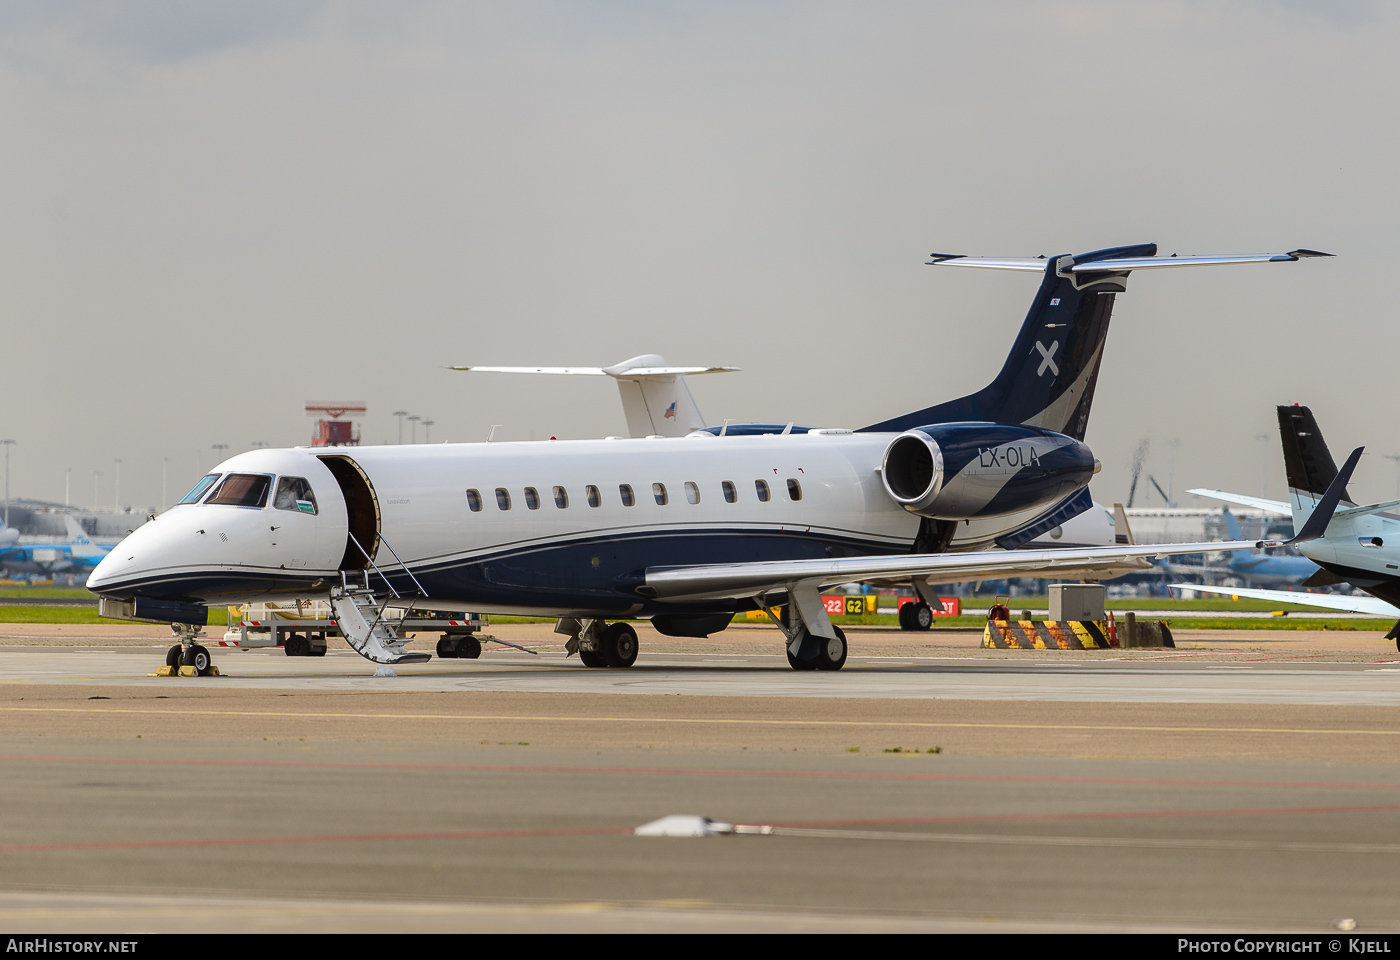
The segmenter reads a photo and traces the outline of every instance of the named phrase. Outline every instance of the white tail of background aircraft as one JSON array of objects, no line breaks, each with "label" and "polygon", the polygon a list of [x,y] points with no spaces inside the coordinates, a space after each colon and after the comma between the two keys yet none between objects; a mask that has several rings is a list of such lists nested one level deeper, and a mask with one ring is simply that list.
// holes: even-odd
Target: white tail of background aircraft
[{"label": "white tail of background aircraft", "polygon": [[608,367],[522,367],[463,365],[449,367],[454,370],[483,373],[515,373],[612,377],[618,385],[630,435],[634,438],[657,436],[678,437],[707,426],[685,381],[687,375],[734,372],[741,368],[730,366],[669,366],[664,357],[657,355],[641,355]]}]

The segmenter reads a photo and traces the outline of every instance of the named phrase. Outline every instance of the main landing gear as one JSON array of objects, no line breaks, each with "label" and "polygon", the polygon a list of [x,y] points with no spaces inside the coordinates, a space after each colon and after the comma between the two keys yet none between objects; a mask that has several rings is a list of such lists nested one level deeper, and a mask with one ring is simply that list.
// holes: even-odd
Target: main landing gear
[{"label": "main landing gear", "polygon": [[933,616],[932,611],[928,604],[921,599],[900,605],[898,612],[898,620],[901,629],[909,631],[925,631],[930,629],[933,623]]},{"label": "main landing gear", "polygon": [[635,630],[630,624],[623,622],[609,624],[601,620],[580,621],[565,617],[556,627],[556,632],[571,634],[571,638],[565,646],[569,652],[577,652],[584,666],[592,668],[629,668],[635,663],[639,650],[638,638]]},{"label": "main landing gear", "polygon": [[798,671],[819,670],[833,671],[842,669],[847,659],[848,647],[845,635],[840,627],[833,627],[836,638],[825,638],[813,636],[803,627],[804,638],[798,648],[806,653],[811,643],[816,643],[816,654],[808,660],[793,654],[790,645],[787,649],[787,658],[791,667]]}]

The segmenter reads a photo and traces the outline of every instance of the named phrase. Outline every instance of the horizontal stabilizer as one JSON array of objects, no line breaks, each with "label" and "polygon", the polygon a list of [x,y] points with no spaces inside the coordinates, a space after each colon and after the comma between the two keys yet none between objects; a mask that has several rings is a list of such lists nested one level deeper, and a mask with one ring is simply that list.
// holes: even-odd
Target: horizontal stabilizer
[{"label": "horizontal stabilizer", "polygon": [[1290,516],[1292,512],[1288,503],[1205,488],[1188,489],[1188,493],[1249,507],[1284,516]]},{"label": "horizontal stabilizer", "polygon": [[1334,515],[1334,519],[1353,519],[1361,516],[1380,513],[1400,507],[1400,500],[1393,500],[1378,503],[1337,510]]},{"label": "horizontal stabilizer", "polygon": [[[1070,273],[1096,273],[1211,265],[1226,265],[1259,262],[1293,262],[1303,258],[1334,256],[1323,252],[1300,248],[1288,252],[1241,255],[1207,256],[1130,257],[1094,259],[1083,262],[1077,261],[1067,268]],[[994,258],[935,253],[927,264],[1031,272],[1044,272],[1049,261],[1045,257],[1033,258]]]},{"label": "horizontal stabilizer", "polygon": [[1245,588],[1219,587],[1190,584],[1171,584],[1173,589],[1242,597],[1281,603],[1288,603],[1349,612],[1389,617],[1400,617],[1400,609],[1378,598],[1358,595],[1352,596]]}]

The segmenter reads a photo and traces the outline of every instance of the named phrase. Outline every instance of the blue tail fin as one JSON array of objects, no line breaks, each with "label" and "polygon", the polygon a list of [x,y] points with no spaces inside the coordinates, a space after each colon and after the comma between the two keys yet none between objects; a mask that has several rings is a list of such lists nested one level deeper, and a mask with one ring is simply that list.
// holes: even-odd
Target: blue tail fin
[{"label": "blue tail fin", "polygon": [[1223,507],[1222,512],[1226,521],[1228,533],[1231,540],[1238,541],[1244,539],[1237,520],[1228,507]]},{"label": "blue tail fin", "polygon": [[1158,249],[1154,243],[1103,249],[1075,256],[1058,256],[1046,259],[1042,282],[1002,370],[988,386],[975,393],[863,428],[872,432],[894,432],[934,423],[972,421],[1027,424],[1041,427],[1083,440],[1116,294],[1124,290],[1128,271],[1105,263],[1103,272],[1069,272],[1072,266],[1114,259],[1152,257]]}]

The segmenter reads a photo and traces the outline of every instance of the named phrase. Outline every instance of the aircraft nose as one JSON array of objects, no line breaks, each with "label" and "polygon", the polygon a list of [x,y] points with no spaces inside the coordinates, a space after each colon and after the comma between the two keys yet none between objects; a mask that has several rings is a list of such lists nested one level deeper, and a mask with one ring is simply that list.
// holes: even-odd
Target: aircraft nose
[{"label": "aircraft nose", "polygon": [[125,549],[125,542],[99,561],[86,582],[87,589],[100,594],[107,587],[121,580],[136,567],[135,557],[130,550]]}]

